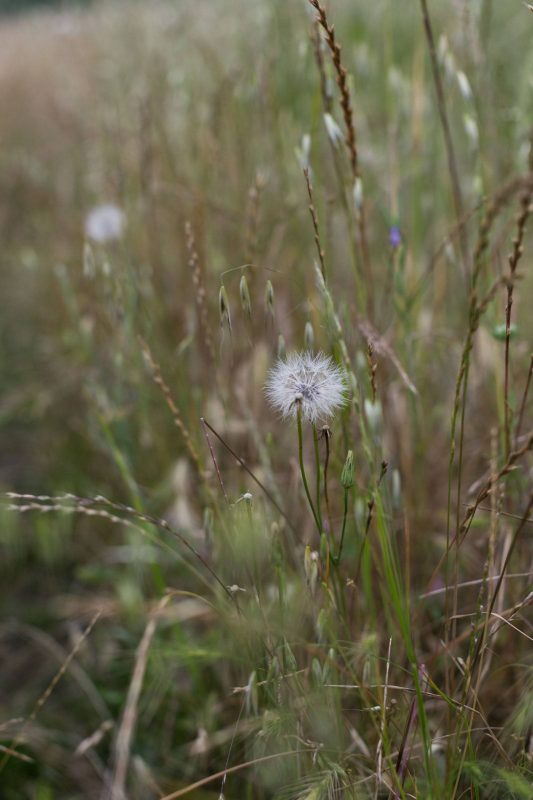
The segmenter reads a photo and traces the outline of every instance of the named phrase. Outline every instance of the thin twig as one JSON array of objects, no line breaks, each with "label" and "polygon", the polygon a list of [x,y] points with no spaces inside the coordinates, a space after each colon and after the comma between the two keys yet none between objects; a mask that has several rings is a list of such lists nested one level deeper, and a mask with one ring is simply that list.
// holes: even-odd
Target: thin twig
[{"label": "thin twig", "polygon": [[204,434],[211,456],[215,469],[223,495],[225,499],[227,505],[229,505],[229,499],[226,492],[220,471],[211,442],[209,438],[208,432],[205,421],[202,417],[201,422]]},{"label": "thin twig", "polygon": [[34,705],[30,715],[25,719],[22,727],[15,740],[10,743],[10,747],[4,752],[4,756],[0,764],[0,772],[13,755],[23,740],[23,734],[28,725],[32,723],[53,692],[57,685],[68,669],[72,661],[90,634],[103,611],[98,610],[94,615],[82,635],[79,637],[74,646],[64,661]]},{"label": "thin twig", "polygon": [[173,417],[174,423],[182,435],[184,442],[195,465],[200,475],[203,473],[199,456],[194,445],[180,413],[173,399],[171,391],[164,379],[162,375],[160,366],[154,359],[148,344],[140,335],[138,339],[145,361],[151,372],[154,382],[161,391],[168,407]]},{"label": "thin twig", "polygon": [[516,450],[522,426],[525,413],[526,404],[533,373],[533,354],[532,352],[528,374],[521,403],[516,430],[514,442],[514,446]]},{"label": "thin twig", "polygon": [[511,449],[511,427],[509,395],[510,342],[511,334],[511,314],[513,302],[513,294],[514,282],[517,266],[523,252],[523,243],[527,221],[531,211],[532,192],[528,187],[523,193],[520,200],[520,210],[517,217],[517,228],[516,235],[513,241],[513,248],[509,258],[509,279],[507,285],[507,300],[505,312],[505,331],[504,384],[504,420],[506,453],[508,457]]},{"label": "thin twig", "polygon": [[223,438],[210,424],[205,418],[201,418],[202,423],[206,425],[207,427],[223,445],[237,461],[260,488],[261,488],[265,495],[280,514],[285,520],[293,533],[297,534],[296,528],[282,509],[268,489],[264,485],[256,476],[244,461]]}]

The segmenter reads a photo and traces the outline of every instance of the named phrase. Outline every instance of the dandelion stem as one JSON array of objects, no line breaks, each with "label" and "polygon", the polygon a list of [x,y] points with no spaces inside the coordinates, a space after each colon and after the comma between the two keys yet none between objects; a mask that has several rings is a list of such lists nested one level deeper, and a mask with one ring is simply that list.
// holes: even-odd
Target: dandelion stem
[{"label": "dandelion stem", "polygon": [[299,461],[300,469],[305,492],[310,507],[320,536],[322,532],[322,528],[313,503],[306,475],[303,457],[303,444],[302,417],[301,406],[299,402],[297,404],[297,417],[298,439]]},{"label": "dandelion stem", "polygon": [[331,433],[328,428],[324,427],[323,430],[326,449],[326,453],[324,463],[324,494],[327,518],[329,527],[330,535],[333,533],[333,527],[330,509],[328,487],[328,471],[330,456],[330,445],[329,441]]},{"label": "dandelion stem", "polygon": [[320,459],[318,439],[318,435],[316,425],[313,424],[313,436],[315,460],[316,476],[316,513],[320,525],[320,529],[322,532],[323,527],[320,503],[321,476],[320,469]]},{"label": "dandelion stem", "polygon": [[344,501],[343,520],[340,540],[338,553],[335,559],[335,563],[338,564],[340,563],[342,552],[347,520],[348,510],[348,496],[349,490],[345,488],[344,493]]}]

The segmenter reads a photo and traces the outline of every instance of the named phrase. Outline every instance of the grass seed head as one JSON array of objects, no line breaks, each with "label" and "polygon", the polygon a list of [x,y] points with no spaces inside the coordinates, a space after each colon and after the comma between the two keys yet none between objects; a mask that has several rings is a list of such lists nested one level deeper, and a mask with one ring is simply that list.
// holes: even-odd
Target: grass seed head
[{"label": "grass seed head", "polygon": [[221,328],[227,325],[230,331],[232,330],[230,309],[229,302],[226,290],[223,284],[219,292],[219,312]]},{"label": "grass seed head", "polygon": [[252,310],[250,294],[248,285],[245,274],[243,274],[240,281],[239,289],[241,304],[244,312],[249,319],[252,315]]},{"label": "grass seed head", "polygon": [[266,314],[270,319],[274,319],[274,293],[273,286],[270,280],[267,280],[265,290],[265,310]]},{"label": "grass seed head", "polygon": [[354,483],[354,464],[353,451],[349,449],[346,459],[342,472],[341,477],[341,483],[344,489],[347,490],[353,487]]}]

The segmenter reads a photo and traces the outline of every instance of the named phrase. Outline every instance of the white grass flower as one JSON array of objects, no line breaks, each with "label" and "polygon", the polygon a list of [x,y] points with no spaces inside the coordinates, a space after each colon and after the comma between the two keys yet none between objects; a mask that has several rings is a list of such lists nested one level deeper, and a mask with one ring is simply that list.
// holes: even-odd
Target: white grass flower
[{"label": "white grass flower", "polygon": [[338,147],[339,144],[343,142],[344,137],[341,129],[331,114],[325,112],[324,117],[324,121],[326,128],[328,136],[334,147]]},{"label": "white grass flower", "polygon": [[122,237],[126,220],[123,210],[114,204],[109,203],[96,206],[89,211],[85,219],[85,233],[88,238],[98,243],[103,244],[107,242],[117,240]]},{"label": "white grass flower", "polygon": [[321,353],[315,354],[305,351],[300,353],[291,353],[284,359],[279,359],[269,373],[265,389],[268,400],[285,418],[297,416],[299,406],[303,418],[314,424],[319,420],[332,417],[337,409],[341,408],[346,402],[346,385],[343,371],[335,365],[331,358]]}]

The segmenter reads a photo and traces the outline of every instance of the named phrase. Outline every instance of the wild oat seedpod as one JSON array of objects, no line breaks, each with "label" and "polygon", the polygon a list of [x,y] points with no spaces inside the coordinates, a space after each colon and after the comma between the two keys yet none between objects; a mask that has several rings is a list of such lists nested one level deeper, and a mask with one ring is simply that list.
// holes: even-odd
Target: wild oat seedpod
[{"label": "wild oat seedpod", "polygon": [[467,101],[472,101],[472,91],[469,80],[464,72],[458,69],[456,76],[459,88],[464,100]]},{"label": "wild oat seedpod", "polygon": [[83,274],[85,278],[91,279],[95,277],[96,271],[96,263],[93,251],[89,243],[85,241],[83,252]]},{"label": "wild oat seedpod", "polygon": [[274,316],[274,293],[273,286],[270,280],[267,280],[265,290],[265,310],[268,317],[273,318]]},{"label": "wild oat seedpod", "polygon": [[314,351],[314,332],[312,324],[308,321],[305,326],[304,335],[304,341],[306,350],[310,351]]},{"label": "wild oat seedpod", "polygon": [[305,549],[304,558],[304,570],[308,586],[312,595],[314,595],[316,588],[318,577],[318,553],[311,550],[308,544]]},{"label": "wild oat seedpod", "polygon": [[231,318],[228,297],[224,285],[221,285],[219,293],[219,309],[220,321],[222,328],[226,323],[231,332]]},{"label": "wild oat seedpod", "polygon": [[346,460],[342,471],[341,478],[341,483],[344,489],[347,490],[353,487],[354,483],[354,464],[353,451],[348,451]]},{"label": "wild oat seedpod", "polygon": [[268,400],[285,418],[296,417],[299,411],[304,419],[312,423],[332,417],[346,402],[346,388],[344,372],[327,356],[322,353],[315,355],[309,352],[290,353],[286,359],[279,359],[269,374],[265,389]]},{"label": "wild oat seedpod", "polygon": [[477,123],[473,116],[467,113],[465,113],[463,118],[464,126],[467,135],[470,141],[471,145],[474,149],[478,147],[479,143],[479,131]]},{"label": "wild oat seedpod", "polygon": [[334,119],[329,113],[324,113],[324,121],[326,128],[328,136],[332,144],[336,147],[343,141],[344,137],[342,131],[337,123]]},{"label": "wild oat seedpod", "polygon": [[239,288],[241,304],[243,310],[248,317],[251,318],[252,312],[251,300],[247,281],[245,275],[242,275],[240,282]]},{"label": "wild oat seedpod", "polygon": [[360,210],[363,204],[363,186],[361,178],[357,177],[354,184],[353,191],[354,200],[356,209]]}]

